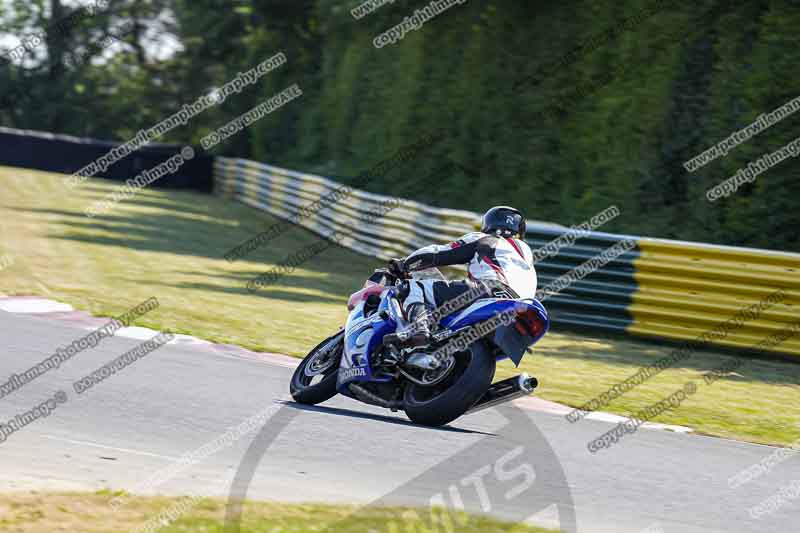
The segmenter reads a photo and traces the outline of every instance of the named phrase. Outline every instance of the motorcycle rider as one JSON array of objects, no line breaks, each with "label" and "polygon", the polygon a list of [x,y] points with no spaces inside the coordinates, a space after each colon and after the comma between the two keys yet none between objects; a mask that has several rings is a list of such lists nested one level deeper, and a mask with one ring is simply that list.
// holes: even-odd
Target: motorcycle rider
[{"label": "motorcycle rider", "polygon": [[461,264],[468,264],[468,280],[457,281],[423,280],[408,280],[408,293],[402,302],[410,325],[405,334],[412,345],[421,345],[430,342],[429,309],[440,306],[445,302],[477,287],[485,288],[485,297],[502,296],[518,299],[534,299],[537,287],[537,279],[531,250],[524,240],[526,229],[525,218],[519,210],[508,206],[494,206],[482,216],[481,231],[467,234],[447,245],[431,245],[417,250],[404,259],[392,259],[389,263],[389,271],[400,277],[405,277],[408,273],[429,268]]}]

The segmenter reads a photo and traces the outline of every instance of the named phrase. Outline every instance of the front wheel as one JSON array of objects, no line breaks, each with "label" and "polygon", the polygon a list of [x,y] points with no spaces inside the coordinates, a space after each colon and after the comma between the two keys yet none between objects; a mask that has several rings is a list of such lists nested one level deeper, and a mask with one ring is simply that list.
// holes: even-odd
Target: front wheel
[{"label": "front wheel", "polygon": [[290,382],[290,392],[292,397],[296,402],[309,405],[313,405],[324,402],[336,395],[337,374],[343,350],[344,329],[338,333],[323,341],[310,352],[297,367]]},{"label": "front wheel", "polygon": [[431,426],[442,426],[458,418],[473,406],[485,393],[492,383],[496,366],[495,360],[483,342],[478,341],[472,344],[469,349],[456,355],[456,365],[445,380],[437,385],[426,387],[411,383],[405,389],[404,399],[406,415],[415,423]]}]

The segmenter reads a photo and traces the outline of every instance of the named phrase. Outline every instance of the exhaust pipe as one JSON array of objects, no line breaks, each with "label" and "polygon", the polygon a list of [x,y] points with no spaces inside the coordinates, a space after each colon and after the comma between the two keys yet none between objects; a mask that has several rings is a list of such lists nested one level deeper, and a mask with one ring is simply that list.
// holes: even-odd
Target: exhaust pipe
[{"label": "exhaust pipe", "polygon": [[464,414],[470,414],[520,398],[530,395],[538,385],[537,379],[526,374],[517,376],[500,381],[491,385],[484,395]]}]

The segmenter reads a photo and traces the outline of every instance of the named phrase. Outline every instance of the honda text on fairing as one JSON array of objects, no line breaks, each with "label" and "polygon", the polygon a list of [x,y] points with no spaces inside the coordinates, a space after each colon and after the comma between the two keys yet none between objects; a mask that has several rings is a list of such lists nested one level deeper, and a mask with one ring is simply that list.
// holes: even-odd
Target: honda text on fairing
[{"label": "honda text on fairing", "polygon": [[[510,294],[488,293],[467,302],[466,306],[440,317],[434,311],[430,337],[426,344],[409,346],[406,342],[411,325],[401,309],[401,294],[409,282],[390,269],[377,269],[362,288],[351,296],[348,303],[350,313],[344,328],[319,344],[305,357],[295,371],[289,388],[295,401],[306,404],[319,404],[339,394],[367,403],[396,411],[403,410],[413,422],[433,426],[445,425],[464,414],[473,412],[530,394],[537,385],[537,379],[524,374],[492,384],[497,361],[510,358],[517,367],[528,349],[545,335],[550,325],[548,313],[540,302],[531,298],[513,298]],[[431,278],[444,279],[437,268],[410,273],[413,279]]]}]

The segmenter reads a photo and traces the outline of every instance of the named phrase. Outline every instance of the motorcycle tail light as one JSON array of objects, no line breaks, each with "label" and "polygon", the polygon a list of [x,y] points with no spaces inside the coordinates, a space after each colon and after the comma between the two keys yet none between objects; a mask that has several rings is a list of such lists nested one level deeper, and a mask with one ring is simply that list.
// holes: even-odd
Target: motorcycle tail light
[{"label": "motorcycle tail light", "polygon": [[535,338],[541,335],[544,329],[544,325],[536,312],[532,309],[528,309],[523,312],[518,313],[514,328],[522,335],[529,335]]}]

